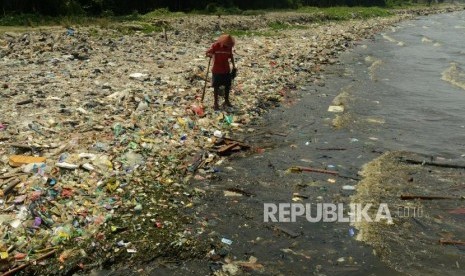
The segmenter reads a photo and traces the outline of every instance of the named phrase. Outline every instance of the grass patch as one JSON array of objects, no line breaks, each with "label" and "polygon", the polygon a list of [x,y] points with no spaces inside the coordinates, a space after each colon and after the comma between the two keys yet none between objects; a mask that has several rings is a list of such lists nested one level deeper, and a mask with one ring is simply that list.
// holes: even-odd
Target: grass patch
[{"label": "grass patch", "polygon": [[[131,23],[149,22],[153,19],[162,18],[178,17],[186,15],[184,13],[178,12],[174,13],[170,12],[166,9],[158,9],[143,15],[137,13],[133,13],[129,15],[121,16],[115,16],[111,14],[106,14],[99,17],[77,16],[67,16],[53,17],[36,14],[14,14],[2,16],[0,18],[0,26],[22,26],[26,27],[49,26],[54,26],[58,25],[66,27],[77,26],[82,26],[97,25],[105,28],[110,27],[116,23],[133,22]],[[147,32],[157,31],[157,27],[153,26],[143,25],[147,28],[143,30]]]},{"label": "grass patch", "polygon": [[242,12],[242,15],[247,16],[253,16],[262,15],[266,14],[266,11],[262,10],[247,10]]},{"label": "grass patch", "polygon": [[233,30],[226,30],[226,33],[230,34],[233,36],[239,37],[252,36],[258,36],[271,37],[276,35],[276,32],[268,31],[258,31],[240,30],[237,29]]},{"label": "grass patch", "polygon": [[268,24],[268,26],[271,30],[276,31],[286,30],[293,29],[307,29],[308,27],[302,25],[298,25],[286,23],[276,21]]},{"label": "grass patch", "polygon": [[182,12],[171,12],[166,8],[162,8],[164,9],[157,9],[153,11],[140,16],[140,20],[144,20],[145,21],[158,18],[168,18],[185,16],[186,14]]},{"label": "grass patch", "polygon": [[309,7],[305,7],[300,9],[297,11],[309,14],[313,14],[317,15],[320,19],[325,20],[341,20],[360,19],[364,19],[376,17],[384,17],[391,16],[392,12],[388,9],[377,7],[337,7],[323,8]]},{"label": "grass patch", "polygon": [[9,15],[1,16],[0,19],[0,25],[3,26],[21,26],[32,27],[40,25],[56,25],[60,22],[59,18],[48,17],[35,14],[20,14],[16,15]]}]

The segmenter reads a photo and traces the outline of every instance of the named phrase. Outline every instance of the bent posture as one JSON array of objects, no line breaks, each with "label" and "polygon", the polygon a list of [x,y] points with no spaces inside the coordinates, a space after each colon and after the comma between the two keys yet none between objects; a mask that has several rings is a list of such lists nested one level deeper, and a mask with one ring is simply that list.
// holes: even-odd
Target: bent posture
[{"label": "bent posture", "polygon": [[225,95],[224,93],[225,100],[223,105],[227,107],[231,107],[230,97],[230,93],[232,80],[231,71],[229,61],[231,61],[232,65],[232,71],[234,75],[236,71],[232,49],[235,44],[235,40],[230,34],[225,34],[220,36],[216,42],[207,50],[206,55],[209,57],[213,58],[212,79],[212,85],[214,89],[214,109],[218,111],[219,107],[218,102],[220,87],[224,86]]}]

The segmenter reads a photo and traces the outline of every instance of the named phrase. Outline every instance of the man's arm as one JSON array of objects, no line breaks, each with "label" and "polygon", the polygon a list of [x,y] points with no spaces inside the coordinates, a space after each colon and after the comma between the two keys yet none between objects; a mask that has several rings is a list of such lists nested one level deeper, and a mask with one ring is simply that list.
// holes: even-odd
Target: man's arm
[{"label": "man's arm", "polygon": [[231,54],[231,62],[234,70],[235,67],[236,68],[233,54]]},{"label": "man's arm", "polygon": [[206,56],[211,57],[214,55],[216,48],[216,44],[213,44],[206,52]]}]

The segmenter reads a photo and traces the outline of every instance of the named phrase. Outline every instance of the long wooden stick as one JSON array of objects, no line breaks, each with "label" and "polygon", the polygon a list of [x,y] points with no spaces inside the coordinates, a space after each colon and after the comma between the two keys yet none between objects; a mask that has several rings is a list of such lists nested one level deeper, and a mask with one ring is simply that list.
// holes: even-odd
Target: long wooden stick
[{"label": "long wooden stick", "polygon": [[440,239],[439,242],[440,244],[445,245],[465,245],[465,242],[464,241],[452,240]]},{"label": "long wooden stick", "polygon": [[464,198],[456,197],[440,196],[436,196],[418,195],[402,195],[400,196],[401,200],[412,200],[416,199],[427,200],[451,200],[449,199],[455,200],[462,199]]},{"label": "long wooden stick", "polygon": [[29,174],[27,173],[15,173],[17,174],[12,174],[0,176],[0,179],[6,179],[10,178],[24,175]]},{"label": "long wooden stick", "polygon": [[334,151],[344,151],[348,149],[344,148],[315,148],[318,150]]},{"label": "long wooden stick", "polygon": [[14,187],[20,183],[21,183],[21,180],[19,179],[17,179],[12,182],[6,187],[4,189],[2,192],[3,197],[4,196],[6,195],[13,190]]},{"label": "long wooden stick", "polygon": [[205,82],[202,95],[201,100],[202,104],[203,102],[206,90],[206,88],[208,80],[208,75],[209,71],[212,58],[211,56],[208,63],[208,65],[205,78]]},{"label": "long wooden stick", "polygon": [[291,167],[290,170],[294,172],[303,172],[301,171],[310,172],[323,173],[325,174],[336,175],[340,174],[336,171],[332,171],[328,170],[318,169],[308,167],[304,167],[296,166],[295,167]]},{"label": "long wooden stick", "polygon": [[2,276],[6,276],[13,275],[17,272],[18,272],[24,269],[29,266],[34,262],[36,262],[44,259],[47,258],[56,253],[57,250],[51,250],[53,251],[49,252],[38,258],[36,260],[30,261],[22,265],[8,271],[3,274]]},{"label": "long wooden stick", "polygon": [[446,168],[465,169],[465,165],[454,164],[442,163],[426,161],[422,161],[410,159],[406,159],[400,158],[400,161],[410,164],[421,165],[433,166]]}]

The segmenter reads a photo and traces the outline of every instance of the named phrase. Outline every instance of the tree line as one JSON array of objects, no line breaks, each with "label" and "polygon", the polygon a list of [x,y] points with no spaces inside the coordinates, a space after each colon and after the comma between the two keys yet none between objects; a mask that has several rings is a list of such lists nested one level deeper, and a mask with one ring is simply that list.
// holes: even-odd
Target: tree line
[{"label": "tree line", "polygon": [[386,6],[390,1],[403,2],[408,2],[408,0],[39,0],[0,0],[3,15],[14,13],[31,13],[54,16],[65,15],[95,15],[110,14],[121,15],[130,14],[135,12],[142,13],[146,13],[156,9],[165,8],[171,11],[180,11],[184,12],[197,11],[208,11],[213,12],[218,8],[242,10],[265,9],[290,9],[302,6],[331,7],[329,6]]}]

